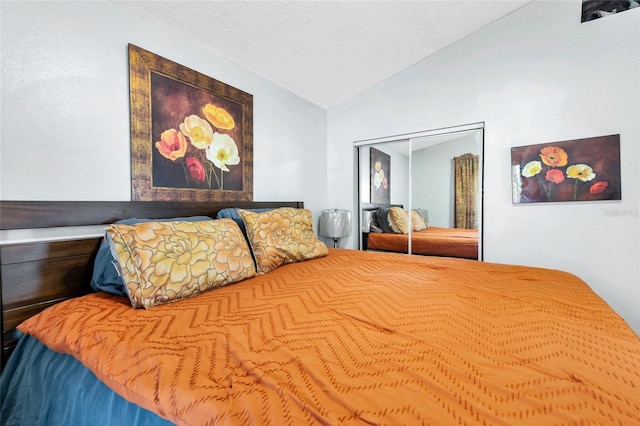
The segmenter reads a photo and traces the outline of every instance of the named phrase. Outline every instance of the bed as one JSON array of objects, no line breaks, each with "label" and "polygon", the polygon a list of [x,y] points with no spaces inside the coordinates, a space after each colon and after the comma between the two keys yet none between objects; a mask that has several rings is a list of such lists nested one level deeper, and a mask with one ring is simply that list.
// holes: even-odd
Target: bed
[{"label": "bed", "polygon": [[[442,256],[473,259],[478,259],[478,230],[450,228],[430,227],[422,231],[412,232],[411,237],[411,253],[418,255]],[[378,250],[404,253],[408,253],[408,245],[409,235],[384,232],[380,233],[372,232],[368,234],[367,243],[367,249],[372,250]]]},{"label": "bed", "polygon": [[[426,225],[426,217],[423,226],[413,228],[411,234],[411,254],[421,255],[453,257],[471,259],[479,259],[478,230],[474,229],[447,228],[430,226]],[[408,253],[409,247],[409,235],[406,229],[401,233],[389,223],[389,219],[381,217],[388,215],[390,210],[404,208],[400,205],[364,204],[362,208],[367,225],[363,235],[363,249],[404,253]],[[418,215],[419,209],[413,211]]]},{"label": "bed", "polygon": [[[92,290],[87,284],[103,241],[101,235],[61,240],[21,241],[0,246],[2,272],[3,348],[8,360],[2,371],[2,422],[8,424],[424,424],[640,424],[640,340],[633,330],[580,278],[562,271],[451,258],[326,248],[316,257],[283,264],[254,276],[169,303],[135,310],[127,297]],[[112,223],[122,218],[144,217],[159,221],[169,217],[216,216],[219,210],[232,206],[215,203],[178,203],[2,202],[2,229],[57,227]],[[253,222],[275,217],[283,209],[304,210],[302,203],[243,203],[242,216],[256,265],[263,261]],[[195,227],[216,221],[199,221],[162,226]],[[267,226],[283,231],[272,221]]]}]

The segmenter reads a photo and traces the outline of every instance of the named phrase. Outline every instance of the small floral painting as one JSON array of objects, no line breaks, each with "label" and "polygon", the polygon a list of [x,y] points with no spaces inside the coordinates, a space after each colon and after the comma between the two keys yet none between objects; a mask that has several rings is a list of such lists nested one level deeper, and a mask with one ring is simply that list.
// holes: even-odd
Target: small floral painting
[{"label": "small floral painting", "polygon": [[511,148],[512,167],[513,203],[519,203],[577,201],[621,200],[620,153],[620,135],[615,135],[604,136]]},{"label": "small floral painting", "polygon": [[370,165],[371,201],[373,203],[390,204],[390,155],[387,154],[375,148],[371,147],[370,150]]},{"label": "small floral painting", "polygon": [[129,44],[131,92],[132,200],[192,200],[196,201],[221,200],[236,201],[252,199],[252,96],[237,89],[135,46]]}]

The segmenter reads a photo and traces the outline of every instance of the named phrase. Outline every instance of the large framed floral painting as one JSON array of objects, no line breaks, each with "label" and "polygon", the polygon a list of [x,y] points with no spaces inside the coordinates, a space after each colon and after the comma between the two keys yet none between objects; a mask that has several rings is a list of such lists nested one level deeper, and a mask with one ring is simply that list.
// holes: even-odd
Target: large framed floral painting
[{"label": "large framed floral painting", "polygon": [[132,200],[252,201],[253,196],[253,99],[252,95],[140,48],[129,44],[130,83]]},{"label": "large framed floral painting", "polygon": [[512,186],[513,203],[560,202],[610,200],[621,200],[620,136],[620,134],[517,147],[511,148]]},{"label": "large framed floral painting", "polygon": [[371,202],[373,203],[390,204],[390,155],[387,154],[375,148],[371,147],[370,150],[370,182]]}]

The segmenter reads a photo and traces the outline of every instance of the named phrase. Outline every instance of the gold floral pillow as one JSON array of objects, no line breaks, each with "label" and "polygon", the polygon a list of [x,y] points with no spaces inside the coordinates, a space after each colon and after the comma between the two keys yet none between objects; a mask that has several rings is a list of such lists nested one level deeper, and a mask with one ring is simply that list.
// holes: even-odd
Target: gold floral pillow
[{"label": "gold floral pillow", "polygon": [[239,214],[245,225],[249,241],[256,261],[257,274],[265,274],[285,264],[326,256],[328,252],[327,246],[316,237],[312,225],[312,213],[309,209],[281,208],[261,213],[238,209]]},{"label": "gold floral pillow", "polygon": [[407,234],[409,231],[409,225],[407,212],[401,207],[391,207],[388,212],[389,220],[389,224],[391,229],[394,233],[403,234]]},{"label": "gold floral pillow", "polygon": [[412,229],[415,232],[417,232],[428,229],[428,226],[426,222],[422,216],[420,215],[418,211],[414,209],[410,214],[411,217]]},{"label": "gold floral pillow", "polygon": [[231,219],[221,219],[192,222],[148,222],[131,225],[115,224],[107,228],[115,256],[118,260],[127,292],[133,307],[147,309],[162,304],[196,295],[210,289],[216,288],[255,276],[255,268],[249,247],[238,225]]}]

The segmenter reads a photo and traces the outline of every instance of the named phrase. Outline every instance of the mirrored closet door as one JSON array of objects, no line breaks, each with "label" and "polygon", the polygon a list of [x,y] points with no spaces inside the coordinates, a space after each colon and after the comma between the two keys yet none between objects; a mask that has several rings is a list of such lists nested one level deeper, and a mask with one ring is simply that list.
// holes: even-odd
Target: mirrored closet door
[{"label": "mirrored closet door", "polygon": [[358,199],[361,234],[360,249],[391,251],[415,254],[482,259],[482,164],[484,123],[474,124],[355,142],[358,161]]}]

